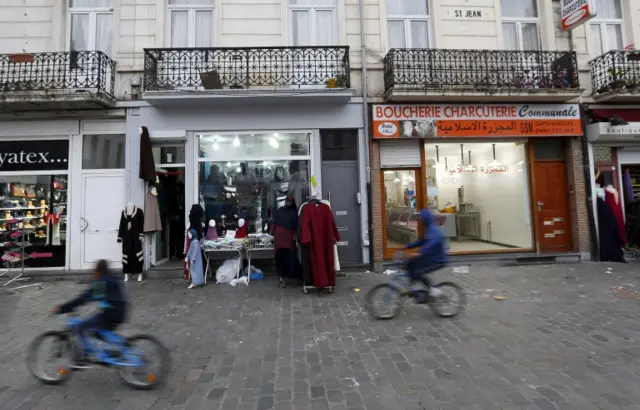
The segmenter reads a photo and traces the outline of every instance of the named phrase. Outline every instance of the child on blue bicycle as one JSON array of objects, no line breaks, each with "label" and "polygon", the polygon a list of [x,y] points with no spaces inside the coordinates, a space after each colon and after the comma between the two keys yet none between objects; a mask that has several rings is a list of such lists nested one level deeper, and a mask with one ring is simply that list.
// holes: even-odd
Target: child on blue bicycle
[{"label": "child on blue bicycle", "polygon": [[[128,307],[128,303],[119,281],[116,277],[110,274],[106,260],[99,260],[96,265],[91,286],[76,298],[54,309],[54,313],[62,314],[71,312],[76,308],[90,302],[97,302],[102,309],[100,312],[90,317],[81,323],[77,328],[79,345],[84,349],[87,344],[85,337],[87,332],[94,332],[98,330],[112,331],[126,320]],[[87,352],[83,351],[77,358],[77,367],[81,367],[87,364]]]},{"label": "child on blue bicycle", "polygon": [[[429,210],[422,210],[420,213],[420,218],[423,225],[424,237],[407,245],[406,250],[420,247],[418,256],[413,257],[407,261],[406,266],[412,282],[421,281],[429,292],[429,296],[436,298],[442,294],[442,291],[436,287],[431,287],[431,282],[427,275],[448,265],[449,260],[447,255],[445,239],[440,229],[435,222],[433,216]],[[417,302],[423,303],[427,300],[422,300]]]}]

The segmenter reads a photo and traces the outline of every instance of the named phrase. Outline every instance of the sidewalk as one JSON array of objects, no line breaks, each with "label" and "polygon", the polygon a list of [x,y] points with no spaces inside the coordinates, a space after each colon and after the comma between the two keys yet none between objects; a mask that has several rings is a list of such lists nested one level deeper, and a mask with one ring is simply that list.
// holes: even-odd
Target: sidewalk
[{"label": "sidewalk", "polygon": [[174,410],[359,409],[488,409],[638,409],[640,401],[640,325],[640,264],[586,264],[512,267],[473,266],[470,275],[442,273],[438,277],[462,283],[468,294],[467,311],[456,320],[435,319],[423,306],[409,306],[395,321],[371,321],[364,311],[363,295],[371,286],[384,280],[384,275],[356,273],[340,279],[335,294],[303,294],[299,288],[277,289],[276,280],[254,281],[248,286],[209,285],[203,289],[188,291],[183,280],[155,280],[126,283],[133,305],[133,316],[122,333],[144,332],[159,336],[171,350],[174,367],[167,385],[157,391],[137,392],[123,386],[111,370],[93,370],[74,374],[66,385],[53,388],[39,385],[27,373],[24,361],[26,344],[43,330],[60,326],[61,319],[47,319],[46,312],[51,307],[83,289],[77,282],[47,282],[42,290],[32,289],[12,295],[0,295],[0,409],[61,409]]}]

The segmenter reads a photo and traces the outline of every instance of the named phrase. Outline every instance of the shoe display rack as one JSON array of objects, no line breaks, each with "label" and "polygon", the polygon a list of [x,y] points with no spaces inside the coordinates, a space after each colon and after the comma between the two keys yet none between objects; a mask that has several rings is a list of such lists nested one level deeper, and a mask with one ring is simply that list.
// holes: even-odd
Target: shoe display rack
[{"label": "shoe display rack", "polygon": [[[2,244],[4,252],[0,258],[3,267],[7,269],[0,273],[0,281],[6,291],[12,291],[23,288],[36,286],[41,288],[41,283],[34,283],[26,285],[20,285],[20,283],[29,281],[29,278],[24,278],[24,261],[34,257],[26,252],[26,249],[33,245],[27,240],[27,236],[30,232],[16,229],[12,229],[10,233],[5,236],[6,241]],[[15,219],[4,223],[7,225],[17,225],[22,222]]]}]

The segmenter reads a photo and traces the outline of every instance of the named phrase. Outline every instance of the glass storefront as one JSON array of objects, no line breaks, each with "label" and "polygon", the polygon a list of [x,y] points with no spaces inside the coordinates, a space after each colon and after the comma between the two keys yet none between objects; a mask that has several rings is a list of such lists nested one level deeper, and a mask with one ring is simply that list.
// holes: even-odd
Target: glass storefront
[{"label": "glass storefront", "polygon": [[206,220],[215,219],[219,230],[236,228],[238,219],[245,219],[250,233],[265,232],[269,220],[274,210],[283,205],[287,195],[292,195],[298,206],[309,198],[311,165],[310,146],[310,134],[298,132],[271,132],[267,133],[198,134],[199,148],[199,197],[206,214]]},{"label": "glass storefront", "polygon": [[437,143],[429,142],[425,144],[427,207],[440,216],[436,219],[449,243],[449,253],[455,253],[505,251],[521,249],[528,250],[533,248],[533,225],[531,213],[529,179],[526,150],[526,144],[518,142],[478,143]]},{"label": "glass storefront", "polygon": [[384,198],[386,225],[386,247],[389,249],[400,249],[405,247],[409,243],[418,239],[418,226],[419,219],[417,205],[417,191],[416,182],[417,170],[385,170],[383,174],[384,176]]},{"label": "glass storefront", "polygon": [[69,140],[32,140],[26,139],[18,141],[0,141],[0,240],[2,244],[0,252],[3,268],[21,268],[23,261],[26,268],[66,267],[68,176],[65,172],[68,168]]}]

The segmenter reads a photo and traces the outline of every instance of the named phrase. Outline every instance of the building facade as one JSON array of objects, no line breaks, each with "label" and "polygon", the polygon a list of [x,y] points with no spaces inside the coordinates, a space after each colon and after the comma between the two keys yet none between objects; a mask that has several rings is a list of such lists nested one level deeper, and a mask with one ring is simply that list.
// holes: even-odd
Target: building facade
[{"label": "building facade", "polygon": [[[0,5],[0,143],[9,154],[36,153],[38,147],[49,147],[56,163],[0,164],[0,182],[41,192],[34,197],[9,196],[5,218],[27,218],[40,242],[39,253],[56,255],[32,260],[33,268],[85,269],[107,250],[113,263],[119,263],[119,250],[115,238],[120,210],[129,202],[143,208],[148,186],[138,178],[141,126],[149,130],[160,184],[175,202],[161,196],[165,230],[145,239],[147,266],[158,264],[177,253],[175,238],[192,204],[202,204],[209,219],[230,221],[245,216],[257,232],[290,185],[300,201],[316,194],[331,201],[343,240],[339,245],[341,259],[354,265],[383,260],[413,235],[414,209],[429,207],[443,213],[441,220],[453,253],[570,253],[587,258],[590,242],[581,119],[583,111],[609,104],[594,97],[590,84],[612,71],[591,59],[640,41],[640,6],[629,0],[600,0],[598,17],[568,33],[560,31],[559,2],[548,0],[482,0],[474,2],[415,0],[245,0],[28,0]],[[227,190],[246,178],[255,188],[247,192]],[[511,213],[498,212],[504,203],[513,204]]]}]

